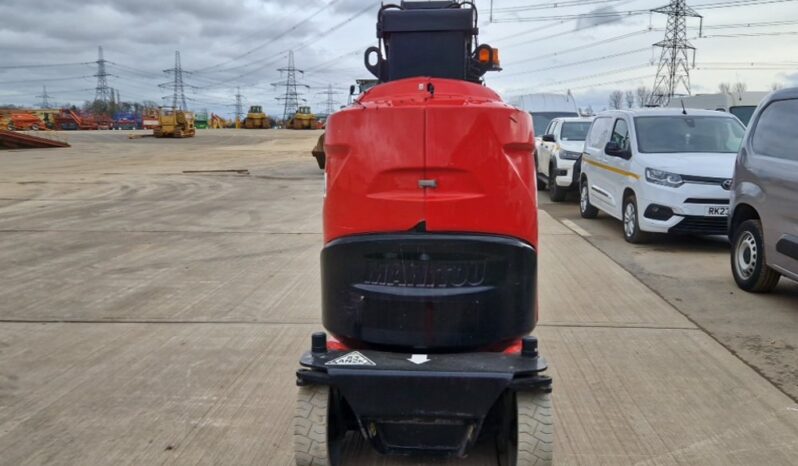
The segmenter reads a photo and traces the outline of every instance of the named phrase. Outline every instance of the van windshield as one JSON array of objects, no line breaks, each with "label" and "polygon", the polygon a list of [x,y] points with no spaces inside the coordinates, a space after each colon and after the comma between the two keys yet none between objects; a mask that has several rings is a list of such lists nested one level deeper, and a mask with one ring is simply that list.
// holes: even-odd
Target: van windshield
[{"label": "van windshield", "polygon": [[560,138],[563,141],[585,141],[587,133],[592,122],[564,122],[562,128]]},{"label": "van windshield", "polygon": [[534,132],[535,136],[543,136],[549,124],[554,118],[565,117],[575,117],[580,116],[575,112],[530,112],[533,119]]},{"label": "van windshield", "polygon": [[738,120],[728,117],[678,115],[658,116],[635,117],[635,125],[639,153],[681,153],[688,152],[711,153],[737,153],[740,147],[744,133],[744,128]]}]

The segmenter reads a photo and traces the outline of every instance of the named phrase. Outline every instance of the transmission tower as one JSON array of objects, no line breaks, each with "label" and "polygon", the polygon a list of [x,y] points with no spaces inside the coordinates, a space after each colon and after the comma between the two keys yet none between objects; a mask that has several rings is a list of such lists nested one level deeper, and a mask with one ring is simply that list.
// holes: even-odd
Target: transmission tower
[{"label": "transmission tower", "polygon": [[[185,93],[184,74],[191,74],[181,68],[180,51],[175,51],[175,63],[174,68],[163,70],[166,74],[173,76],[173,81],[159,85],[162,88],[172,88],[173,92],[171,97],[172,101],[172,108],[176,110],[187,110],[186,98]],[[167,95],[165,99],[169,98]]]},{"label": "transmission tower", "polygon": [[703,22],[703,17],[686,4],[686,0],[671,0],[669,5],[654,9],[652,12],[669,15],[664,39],[652,45],[662,49],[656,77],[651,95],[648,102],[649,106],[666,106],[674,95],[690,95],[690,79],[689,70],[691,66],[687,51],[692,51],[692,66],[695,65],[696,48],[687,40],[687,17],[701,18],[701,29]]},{"label": "transmission tower", "polygon": [[295,113],[299,105],[300,95],[297,91],[298,87],[302,87],[309,88],[309,86],[303,84],[297,83],[297,73],[304,76],[304,71],[296,68],[294,62],[294,58],[293,51],[289,51],[289,58],[287,67],[278,69],[281,73],[285,73],[286,80],[271,84],[277,88],[284,87],[285,91],[283,96],[277,97],[277,100],[284,102],[284,108],[283,121],[286,121],[289,117]]},{"label": "transmission tower", "polygon": [[236,121],[240,121],[243,116],[243,111],[242,96],[240,92],[240,87],[237,87],[237,92],[235,96],[236,97],[235,108],[235,115]]},{"label": "transmission tower", "polygon": [[40,107],[44,109],[45,108],[49,108],[50,106],[49,98],[52,97],[47,94],[46,86],[44,84],[43,86],[43,90],[42,95],[36,96],[36,97],[41,99]]},{"label": "transmission tower", "polygon": [[318,94],[326,96],[326,99],[324,100],[325,112],[326,115],[330,115],[336,111],[336,107],[337,103],[334,98],[335,95],[339,95],[341,93],[333,91],[332,84],[328,84],[328,89]]},{"label": "transmission tower", "polygon": [[105,66],[107,62],[103,56],[103,50],[102,46],[98,46],[98,60],[96,61],[98,68],[97,74],[93,75],[97,78],[97,82],[95,94],[95,101],[100,101],[108,103],[111,99],[111,90],[107,81],[108,74]]}]

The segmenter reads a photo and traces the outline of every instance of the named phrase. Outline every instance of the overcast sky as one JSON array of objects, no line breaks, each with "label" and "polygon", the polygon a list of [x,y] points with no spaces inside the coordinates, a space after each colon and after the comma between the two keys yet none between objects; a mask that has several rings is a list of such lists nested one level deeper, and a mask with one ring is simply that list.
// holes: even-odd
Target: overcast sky
[{"label": "overcast sky", "polygon": [[[368,0],[314,0],[292,1],[256,0],[0,0],[0,104],[36,104],[45,84],[52,103],[80,103],[94,98],[97,46],[104,48],[109,84],[121,92],[122,101],[160,100],[172,92],[157,86],[171,79],[163,70],[174,66],[175,51],[180,50],[185,70],[186,94],[193,110],[206,109],[227,115],[233,112],[237,85],[246,105],[260,104],[273,114],[283,113],[273,84],[284,78],[277,69],[287,65],[287,51],[293,49],[297,67],[304,69],[305,97],[314,110],[323,110],[324,91],[331,83],[339,103],[345,103],[348,87],[355,79],[371,77],[362,65],[362,50],[376,44],[375,23],[379,2]],[[476,0],[480,10],[481,40],[501,49],[503,72],[488,75],[487,84],[507,96],[515,93],[573,91],[580,106],[607,107],[607,95],[614,89],[633,89],[642,84],[652,88],[659,52],[650,45],[663,38],[666,15],[638,14],[610,21],[589,17],[552,20],[544,17],[602,12],[647,10],[663,5],[668,0],[586,0],[575,6],[550,8],[554,0],[494,0],[494,22],[490,23],[490,0]],[[720,82],[744,81],[750,90],[769,90],[773,83],[797,84],[798,1],[781,1],[733,7],[701,9],[700,5],[739,3],[746,0],[694,0],[689,3],[704,16],[705,38],[698,38],[698,19],[690,19],[688,33],[697,49],[697,68],[692,71],[693,92],[715,92]],[[514,12],[507,9],[527,5],[550,5],[543,9]],[[760,23],[742,28],[741,23]],[[47,65],[25,68],[21,65]]]}]

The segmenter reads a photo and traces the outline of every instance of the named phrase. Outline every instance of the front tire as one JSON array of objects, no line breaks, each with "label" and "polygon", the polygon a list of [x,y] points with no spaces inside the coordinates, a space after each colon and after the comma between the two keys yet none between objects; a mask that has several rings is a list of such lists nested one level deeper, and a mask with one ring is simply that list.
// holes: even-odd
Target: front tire
[{"label": "front tire", "polygon": [[554,427],[553,412],[550,393],[537,392],[519,392],[510,395],[506,421],[498,438],[499,465],[504,466],[551,465],[553,460]]},{"label": "front tire", "polygon": [[598,209],[590,203],[589,192],[589,184],[587,179],[583,178],[580,183],[579,189],[580,193],[580,201],[579,206],[580,210],[580,214],[582,218],[591,219],[598,217]]},{"label": "front tire", "polygon": [[334,393],[326,386],[303,386],[299,388],[294,417],[294,443],[295,465],[300,466],[339,466],[341,462],[341,448],[346,429],[342,419],[340,403],[336,403]]},{"label": "front tire", "polygon": [[747,220],[738,226],[734,233],[732,243],[731,266],[733,275],[738,287],[748,292],[763,293],[772,291],[778,283],[781,275],[766,265],[765,258],[765,252],[761,222],[757,220]]},{"label": "front tire", "polygon": [[624,237],[627,242],[635,244],[645,243],[648,239],[648,235],[640,229],[639,222],[639,213],[636,201],[636,197],[632,194],[631,194],[624,198],[623,209],[623,217]]},{"label": "front tire", "polygon": [[556,184],[556,176],[555,171],[556,169],[553,165],[549,167],[548,190],[551,201],[556,202],[561,202],[565,200],[567,192],[564,188],[560,187]]}]

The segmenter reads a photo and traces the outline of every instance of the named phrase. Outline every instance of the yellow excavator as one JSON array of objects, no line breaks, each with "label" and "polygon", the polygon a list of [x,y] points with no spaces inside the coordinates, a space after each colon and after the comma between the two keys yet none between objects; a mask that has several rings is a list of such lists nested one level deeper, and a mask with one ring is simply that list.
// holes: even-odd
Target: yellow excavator
[{"label": "yellow excavator", "polygon": [[299,130],[304,129],[316,129],[316,117],[311,111],[309,106],[302,106],[297,109],[295,114],[286,122],[285,127],[287,129],[295,129]]},{"label": "yellow excavator", "polygon": [[263,111],[261,106],[256,105],[250,107],[247,115],[244,121],[244,128],[251,129],[267,129],[271,127],[271,122],[267,115]]},{"label": "yellow excavator", "polygon": [[153,128],[153,133],[155,137],[169,137],[180,138],[193,137],[195,134],[194,117],[192,112],[180,110],[172,110],[171,109],[161,111],[158,117],[159,125]]}]

